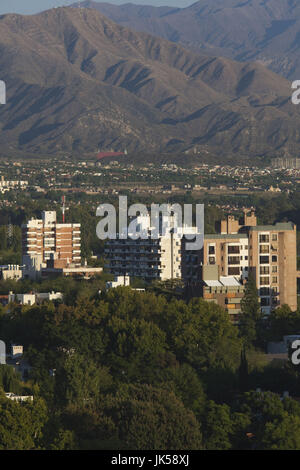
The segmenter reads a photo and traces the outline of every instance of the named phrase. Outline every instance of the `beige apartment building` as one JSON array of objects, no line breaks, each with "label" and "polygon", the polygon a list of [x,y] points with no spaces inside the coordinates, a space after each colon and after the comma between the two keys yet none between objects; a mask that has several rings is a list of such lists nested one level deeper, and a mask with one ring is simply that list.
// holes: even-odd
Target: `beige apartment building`
[{"label": "beige apartment building", "polygon": [[203,249],[198,254],[198,265],[218,265],[220,276],[234,276],[242,280],[246,280],[251,272],[255,279],[261,301],[262,311],[267,314],[277,307],[286,304],[293,310],[297,310],[297,265],[296,226],[290,222],[264,226],[257,225],[257,220],[253,211],[249,216],[246,211],[241,223],[232,216],[228,216],[226,220],[221,221],[220,228],[221,233],[217,234],[205,235]]},{"label": "beige apartment building", "polygon": [[25,273],[30,274],[30,272],[40,272],[42,268],[46,268],[47,264],[50,260],[54,261],[58,267],[65,267],[70,264],[80,266],[81,264],[81,233],[80,224],[57,223],[56,211],[44,211],[42,214],[42,219],[32,219],[22,226],[22,257],[25,268]]}]

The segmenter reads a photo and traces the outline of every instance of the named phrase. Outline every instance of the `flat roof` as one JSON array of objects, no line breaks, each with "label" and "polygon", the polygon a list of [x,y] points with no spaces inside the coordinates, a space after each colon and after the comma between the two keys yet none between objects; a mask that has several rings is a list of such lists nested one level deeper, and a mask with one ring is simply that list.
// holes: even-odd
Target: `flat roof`
[{"label": "flat roof", "polygon": [[204,281],[207,286],[212,287],[222,287],[222,285],[219,281],[215,280],[206,280]]},{"label": "flat roof", "polygon": [[291,222],[285,222],[281,223],[277,223],[273,225],[262,225],[251,227],[250,226],[250,231],[277,231],[290,230],[294,230],[294,224]]},{"label": "flat roof", "polygon": [[209,287],[241,287],[242,285],[241,283],[236,277],[232,276],[220,276],[220,279],[218,280],[205,280],[204,283]]},{"label": "flat roof", "polygon": [[241,286],[241,284],[234,276],[230,276],[224,277],[226,276],[220,276],[220,282],[225,286]]}]

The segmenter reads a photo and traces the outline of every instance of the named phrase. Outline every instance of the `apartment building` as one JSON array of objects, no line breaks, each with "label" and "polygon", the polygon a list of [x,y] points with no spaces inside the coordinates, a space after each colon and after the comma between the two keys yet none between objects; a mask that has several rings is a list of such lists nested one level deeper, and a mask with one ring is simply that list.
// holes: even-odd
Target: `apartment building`
[{"label": "apartment building", "polygon": [[29,275],[34,272],[40,272],[42,268],[46,268],[48,260],[55,260],[61,268],[71,264],[77,266],[81,266],[81,233],[80,224],[62,223],[57,223],[56,211],[44,211],[42,214],[42,219],[32,219],[22,226],[22,257],[25,268],[25,274]]},{"label": "apartment building", "polygon": [[273,309],[286,303],[294,312],[297,308],[297,258],[296,227],[292,222],[287,223],[278,223],[274,225],[251,227],[249,233],[249,266],[255,278],[261,300],[261,304],[263,312],[268,313]]},{"label": "apartment building", "polygon": [[201,266],[201,276],[202,280],[200,284],[200,293],[204,300],[220,305],[228,313],[231,320],[236,324],[239,320],[239,316],[241,312],[241,301],[244,296],[245,284],[242,280],[234,276],[220,276],[219,271],[219,266],[215,265]]},{"label": "apartment building", "polygon": [[[170,228],[170,231],[165,233],[160,230],[158,236],[151,238],[153,231],[150,222],[150,217],[146,216],[138,216],[135,223],[139,227],[138,231],[144,232],[147,236],[133,240],[131,237],[124,239],[118,236],[115,240],[108,240],[105,250],[105,254],[108,261],[107,266],[111,273],[117,276],[141,277],[147,280],[157,280],[182,279],[182,254],[184,235],[188,233],[192,234],[196,234],[196,228],[189,228],[179,229],[174,232]],[[168,221],[171,227],[174,222],[171,216]],[[161,227],[167,222],[163,220]]]},{"label": "apartment building", "polygon": [[181,242],[172,235],[168,238],[163,236],[156,240],[110,240],[105,250],[105,255],[108,260],[107,267],[114,276],[142,277],[147,280],[156,280],[181,279]]},{"label": "apartment building", "polygon": [[[250,273],[255,279],[261,301],[262,312],[269,314],[274,308],[286,304],[293,310],[297,310],[297,274],[296,263],[297,257],[296,234],[296,227],[292,222],[263,226],[259,226],[253,211],[249,216],[246,211],[241,223],[231,216],[221,222],[220,227],[222,233],[205,235],[203,250],[199,251],[197,262],[191,268],[201,281],[200,266],[218,265],[220,276],[236,276],[242,281],[247,279]],[[199,266],[197,271],[198,262]]]}]

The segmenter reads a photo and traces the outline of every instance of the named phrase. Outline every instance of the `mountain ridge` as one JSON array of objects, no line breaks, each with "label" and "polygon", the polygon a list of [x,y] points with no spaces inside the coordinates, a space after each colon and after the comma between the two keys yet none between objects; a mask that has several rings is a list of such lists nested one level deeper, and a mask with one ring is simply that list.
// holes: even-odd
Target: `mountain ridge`
[{"label": "mountain ridge", "polygon": [[152,34],[181,44],[186,47],[199,53],[222,56],[239,61],[259,61],[277,73],[290,79],[299,79],[300,75],[300,3],[296,0],[246,0],[200,0],[185,8],[178,8],[166,7],[165,11],[160,11],[159,7],[149,7],[131,4],[117,5],[87,0],[81,3],[84,7],[98,10],[114,21],[127,27]]},{"label": "mountain ridge", "polygon": [[262,155],[275,156],[287,152],[294,152],[298,144],[300,122],[296,107],[290,103],[290,83],[259,64],[235,62],[229,59],[202,56],[171,42],[143,33],[138,33],[114,23],[101,14],[87,9],[78,9],[65,7],[47,11],[34,16],[6,15],[0,16],[0,61],[1,79],[7,82],[8,104],[0,107],[0,146],[2,155],[50,155],[59,154],[96,155],[97,151],[109,149],[122,150],[126,148],[131,152],[208,152],[249,156]]}]

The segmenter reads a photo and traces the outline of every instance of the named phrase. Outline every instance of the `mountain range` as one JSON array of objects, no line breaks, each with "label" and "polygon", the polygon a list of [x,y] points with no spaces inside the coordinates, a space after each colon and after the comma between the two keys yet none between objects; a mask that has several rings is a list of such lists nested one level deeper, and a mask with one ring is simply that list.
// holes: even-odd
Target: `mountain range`
[{"label": "mountain range", "polygon": [[200,0],[187,8],[156,7],[135,5],[127,3],[119,6],[106,3],[100,3],[88,0],[80,3],[84,7],[96,9],[117,23],[136,30],[146,32],[178,43],[197,52],[213,55],[226,57],[239,61],[259,61],[274,71],[290,79],[300,79],[300,2],[296,0]]},{"label": "mountain range", "polygon": [[95,155],[100,150],[127,150],[132,153],[189,152],[211,153],[225,159],[232,155],[237,159],[259,156],[273,156],[297,152],[300,136],[300,119],[298,108],[291,103],[291,85],[289,81],[269,70],[260,63],[242,63],[229,59],[203,55],[184,48],[180,45],[145,33],[137,32],[115,23],[96,10],[65,7],[53,9],[34,16],[25,16],[13,14],[0,16],[0,78],[7,84],[7,104],[0,106],[0,156],[24,155]]}]

